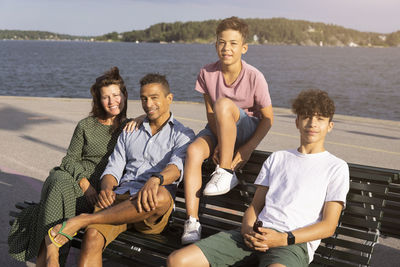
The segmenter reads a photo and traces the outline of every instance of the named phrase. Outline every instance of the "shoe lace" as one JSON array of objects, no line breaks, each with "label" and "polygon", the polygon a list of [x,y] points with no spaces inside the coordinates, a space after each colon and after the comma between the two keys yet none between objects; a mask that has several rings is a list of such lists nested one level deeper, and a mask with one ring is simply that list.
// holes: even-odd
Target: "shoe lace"
[{"label": "shoe lace", "polygon": [[198,231],[198,228],[196,223],[198,222],[196,221],[192,221],[188,220],[185,222],[185,226],[187,227],[185,227],[187,232],[190,233],[196,231]]},{"label": "shoe lace", "polygon": [[222,173],[218,170],[214,171],[211,175],[213,177],[212,182],[213,184],[217,184],[220,179],[221,179],[222,175]]}]

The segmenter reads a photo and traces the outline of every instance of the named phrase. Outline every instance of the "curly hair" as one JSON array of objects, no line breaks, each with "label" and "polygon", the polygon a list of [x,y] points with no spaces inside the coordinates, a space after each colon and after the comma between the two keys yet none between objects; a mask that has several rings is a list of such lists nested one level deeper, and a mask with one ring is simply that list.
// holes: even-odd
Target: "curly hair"
[{"label": "curly hair", "polygon": [[308,116],[319,115],[325,117],[329,117],[330,121],[331,121],[335,112],[335,106],[333,100],[329,97],[327,92],[317,89],[308,89],[310,90],[305,90],[300,93],[292,102],[292,110],[298,117],[299,115]]},{"label": "curly hair", "polygon": [[237,31],[241,34],[243,39],[243,44],[244,42],[245,44],[249,34],[249,28],[247,24],[244,20],[238,18],[238,17],[232,16],[234,17],[227,18],[222,20],[218,25],[216,29],[216,32],[217,38],[223,31],[228,30],[233,30]]},{"label": "curly hair", "polygon": [[141,88],[146,85],[148,84],[155,83],[161,84],[163,88],[164,95],[166,96],[171,93],[169,84],[167,80],[165,75],[163,75],[156,73],[148,73],[150,74],[146,74],[140,81],[140,84]]},{"label": "curly hair", "polygon": [[90,90],[92,97],[92,109],[90,115],[94,117],[104,119],[107,115],[107,114],[103,107],[101,103],[101,88],[106,87],[110,85],[118,85],[122,94],[124,98],[124,104],[123,108],[116,118],[113,129],[116,129],[126,119],[128,95],[126,87],[123,78],[120,76],[118,67],[112,67],[112,68],[96,79],[95,83],[91,86]]}]

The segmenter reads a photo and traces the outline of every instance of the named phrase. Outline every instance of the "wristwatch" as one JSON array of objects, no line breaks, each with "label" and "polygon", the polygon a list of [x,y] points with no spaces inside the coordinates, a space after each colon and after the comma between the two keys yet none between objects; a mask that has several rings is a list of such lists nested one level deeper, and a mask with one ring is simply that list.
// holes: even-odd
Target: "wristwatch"
[{"label": "wristwatch", "polygon": [[287,231],[289,232],[285,232],[288,234],[287,241],[288,245],[292,245],[295,244],[295,237],[291,231]]},{"label": "wristwatch", "polygon": [[164,176],[160,173],[154,173],[153,172],[152,177],[156,177],[160,179],[160,185],[162,185],[164,181]]}]

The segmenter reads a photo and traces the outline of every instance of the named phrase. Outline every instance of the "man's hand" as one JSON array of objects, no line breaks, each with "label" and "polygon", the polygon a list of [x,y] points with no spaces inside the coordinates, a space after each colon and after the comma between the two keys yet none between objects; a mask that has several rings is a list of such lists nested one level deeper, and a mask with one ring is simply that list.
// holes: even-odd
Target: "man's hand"
[{"label": "man's hand", "polygon": [[245,145],[244,145],[240,147],[236,153],[232,161],[231,168],[233,170],[238,170],[242,168],[246,163],[249,159],[253,151],[254,150],[250,149]]},{"label": "man's hand", "polygon": [[128,122],[126,124],[124,128],[125,131],[128,132],[133,132],[134,130],[137,131],[140,127],[144,120],[146,116],[145,114],[143,115],[141,115],[135,118],[134,118]]},{"label": "man's hand", "polygon": [[142,188],[138,193],[137,197],[137,201],[138,211],[139,213],[143,211],[143,210],[147,212],[148,212],[155,209],[156,208],[158,204],[158,200],[157,195],[160,184],[160,179],[156,177],[151,177]]},{"label": "man's hand", "polygon": [[265,252],[266,251],[270,248],[287,245],[287,234],[285,233],[278,232],[272,229],[268,228],[259,227],[260,234],[253,231],[249,233],[244,234],[244,240],[247,246],[257,251]]},{"label": "man's hand", "polygon": [[96,204],[98,206],[103,209],[104,209],[112,205],[114,202],[116,198],[116,193],[110,188],[106,188],[101,190],[98,196],[98,200]]}]

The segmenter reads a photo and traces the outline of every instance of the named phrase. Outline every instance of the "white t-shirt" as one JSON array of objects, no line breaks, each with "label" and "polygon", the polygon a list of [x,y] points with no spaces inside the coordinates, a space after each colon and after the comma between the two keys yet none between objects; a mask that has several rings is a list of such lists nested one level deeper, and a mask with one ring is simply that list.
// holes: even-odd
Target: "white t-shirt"
[{"label": "white t-shirt", "polygon": [[[262,168],[254,184],[270,187],[265,198],[265,206],[258,216],[258,220],[263,221],[263,227],[272,228],[281,232],[292,231],[310,225],[314,224],[322,219],[322,213],[325,202],[330,201],[340,201],[345,204],[346,198],[349,188],[349,169],[347,163],[326,151],[320,153],[310,154],[303,154],[295,150],[279,151],[271,154],[263,164]],[[311,263],[315,251],[320,244],[320,240],[315,240],[307,243],[309,258]]]}]

